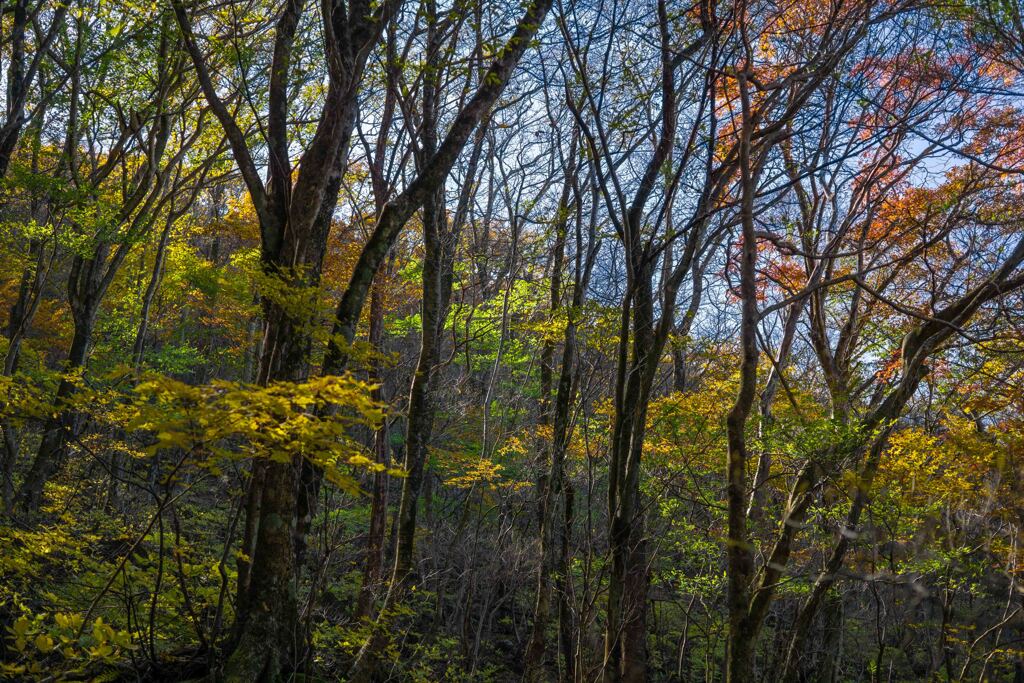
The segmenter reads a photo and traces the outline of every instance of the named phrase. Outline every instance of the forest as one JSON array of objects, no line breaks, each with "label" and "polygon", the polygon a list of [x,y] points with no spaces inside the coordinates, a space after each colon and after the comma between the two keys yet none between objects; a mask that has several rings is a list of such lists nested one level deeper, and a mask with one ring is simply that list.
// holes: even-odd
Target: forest
[{"label": "forest", "polygon": [[1024,0],[0,0],[0,681],[738,683],[1024,682]]}]

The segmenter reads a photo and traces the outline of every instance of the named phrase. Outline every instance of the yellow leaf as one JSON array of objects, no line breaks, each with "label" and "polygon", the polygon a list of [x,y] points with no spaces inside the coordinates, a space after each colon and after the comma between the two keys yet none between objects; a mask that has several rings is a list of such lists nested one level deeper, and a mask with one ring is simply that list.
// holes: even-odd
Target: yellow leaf
[{"label": "yellow leaf", "polygon": [[34,643],[36,647],[40,652],[47,653],[53,649],[54,643],[50,636],[43,634],[38,634],[34,640]]},{"label": "yellow leaf", "polygon": [[24,636],[28,631],[30,624],[29,620],[25,617],[21,616],[14,622],[13,631],[16,636]]}]

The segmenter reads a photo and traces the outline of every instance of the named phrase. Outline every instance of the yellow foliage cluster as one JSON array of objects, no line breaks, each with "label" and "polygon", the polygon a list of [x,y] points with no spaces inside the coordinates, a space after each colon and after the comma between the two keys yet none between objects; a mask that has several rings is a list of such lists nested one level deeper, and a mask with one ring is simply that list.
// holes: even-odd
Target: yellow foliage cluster
[{"label": "yellow foliage cluster", "polygon": [[[517,480],[507,472],[506,467],[500,463],[472,452],[432,449],[433,462],[442,474],[444,485],[460,489],[480,488],[492,492],[501,489],[513,491],[529,486],[529,482]],[[528,448],[524,441],[516,437],[510,437],[498,452],[498,456],[516,458],[526,453]]]},{"label": "yellow foliage cluster", "polygon": [[199,386],[189,385],[164,376],[152,376],[135,388],[135,399],[123,412],[123,426],[129,430],[144,430],[155,435],[154,441],[143,451],[147,453],[176,449],[194,456],[198,464],[218,473],[218,459],[257,456],[286,463],[303,457],[323,468],[327,479],[344,490],[358,492],[358,484],[341,469],[349,466],[383,471],[384,466],[372,460],[349,434],[354,425],[377,426],[384,417],[383,406],[371,397],[373,386],[347,375],[320,377],[303,382],[279,382],[265,386],[219,381]]},{"label": "yellow foliage cluster", "polygon": [[920,427],[912,427],[895,432],[889,438],[888,449],[880,467],[877,484],[908,503],[926,503],[957,504],[976,497],[996,463],[997,445],[979,433],[969,420],[948,415],[943,422],[944,429],[942,434],[930,434]]},{"label": "yellow foliage cluster", "polygon": [[51,618],[47,613],[33,614],[22,606],[22,613],[6,631],[15,660],[0,663],[0,672],[5,676],[22,677],[27,674],[35,676],[45,673],[48,660],[55,657],[77,663],[83,673],[87,666],[102,662],[111,663],[117,661],[125,651],[133,648],[130,634],[126,631],[113,628],[100,617],[91,622],[91,628],[86,628],[84,617],[78,614],[54,613]]}]

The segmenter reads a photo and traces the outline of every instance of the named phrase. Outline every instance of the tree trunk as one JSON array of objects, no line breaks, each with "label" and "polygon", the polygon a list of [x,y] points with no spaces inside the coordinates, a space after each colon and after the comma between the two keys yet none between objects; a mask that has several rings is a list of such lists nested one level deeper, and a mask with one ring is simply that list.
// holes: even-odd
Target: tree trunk
[{"label": "tree trunk", "polygon": [[[2,372],[3,376],[11,376],[16,371],[20,357],[21,345],[41,301],[41,291],[46,279],[45,251],[41,242],[33,239],[30,243],[29,255],[35,257],[35,267],[24,269],[18,291],[18,296],[11,309],[7,332],[8,348],[5,358]],[[14,469],[19,453],[19,439],[16,427],[9,421],[0,421],[0,429],[3,433],[3,449],[0,453],[0,475],[2,482],[0,493],[3,497],[5,509],[11,511],[14,505]]]},{"label": "tree trunk", "polygon": [[[440,240],[449,236],[447,230],[439,229],[444,218],[441,197],[436,195],[424,206],[423,225],[425,246],[422,277],[423,297],[421,308],[421,345],[409,395],[405,439],[404,479],[396,522],[396,549],[387,592],[382,609],[382,615],[399,601],[409,586],[413,572],[417,509],[423,482],[427,450],[432,433],[435,410],[432,399],[432,391],[440,354],[441,337],[450,294],[452,261],[443,253],[449,249]],[[383,634],[378,630],[359,653],[351,678],[353,682],[373,679],[382,663],[378,659],[384,645]]]},{"label": "tree trunk", "polygon": [[606,683],[644,681],[646,676],[646,619],[648,575],[648,562],[640,495],[640,470],[647,415],[653,381],[666,339],[654,335],[654,309],[651,279],[653,275],[649,262],[636,258],[632,291],[623,302],[622,328],[633,332],[621,334],[619,366],[615,402],[615,420],[609,474],[609,541],[612,566],[609,579],[603,674]]},{"label": "tree trunk", "polygon": [[[783,384],[782,375],[788,363],[795,335],[797,323],[803,310],[804,299],[800,299],[787,309],[782,338],[777,355],[771,368],[759,401],[759,436],[764,437],[773,423],[773,404],[779,388]],[[759,454],[748,511],[748,516],[752,521],[761,519],[768,492],[766,488],[771,468],[771,448],[762,447]]]},{"label": "tree trunk", "polygon": [[[372,616],[372,607],[374,592],[380,581],[383,562],[384,542],[386,529],[385,516],[387,507],[388,477],[387,472],[375,472],[373,476],[370,518],[361,586],[354,615],[356,620]],[[382,283],[378,282],[374,289],[370,306],[370,326],[369,337],[372,347],[378,352],[383,352],[382,344],[383,326],[383,301]],[[386,420],[373,434],[373,445],[376,462],[386,466],[390,465],[390,450],[388,425]],[[372,381],[378,385],[374,396],[375,400],[384,401],[379,384],[381,380],[379,362],[374,365]]]},{"label": "tree trunk", "polygon": [[571,595],[572,579],[570,563],[570,545],[572,534],[574,507],[574,490],[571,481],[566,480],[563,484],[564,493],[563,498],[563,525],[560,537],[561,546],[555,587],[558,595],[558,609],[559,643],[562,656],[561,681],[576,681],[575,636],[576,631],[573,613],[573,606],[570,601]]},{"label": "tree trunk", "polygon": [[257,554],[248,578],[245,612],[238,615],[238,639],[226,663],[225,680],[241,682],[276,679],[285,671],[295,671],[305,648],[299,625],[294,570],[293,534],[298,462],[287,463],[269,462],[262,480],[258,528],[255,544]]},{"label": "tree trunk", "polygon": [[133,366],[137,374],[141,369],[144,353],[152,303],[161,281],[166,253],[166,249],[173,223],[169,217],[159,238],[154,264],[150,279],[142,299],[142,304],[139,323],[133,347]]},{"label": "tree trunk", "polygon": [[[248,565],[239,567],[239,595],[234,644],[225,663],[224,678],[228,681],[276,680],[285,673],[298,670],[306,650],[305,638],[299,623],[296,591],[295,540],[298,485],[302,460],[297,457],[288,463],[269,460],[255,462],[248,492],[246,534],[243,540],[243,552],[249,551]],[[277,380],[300,381],[308,372],[310,338],[303,331],[303,321],[294,319],[273,302],[265,300],[266,329],[258,381],[262,385]]]},{"label": "tree trunk", "polygon": [[[66,406],[77,391],[77,384],[65,377],[60,383],[54,401],[54,414],[46,420],[40,445],[34,460],[18,495],[18,504],[21,509],[29,513],[38,511],[42,504],[44,486],[58,470],[66,458],[69,439],[77,436],[81,418],[80,413]],[[91,345],[97,311],[93,308],[75,311],[75,328],[66,368],[69,373],[85,366]]]},{"label": "tree trunk", "polygon": [[726,676],[727,683],[742,683],[753,680],[753,655],[761,620],[751,614],[751,583],[754,571],[753,552],[747,533],[747,501],[746,470],[748,457],[745,434],[746,423],[755,397],[758,364],[757,335],[758,318],[756,280],[757,246],[754,225],[753,205],[757,182],[751,158],[752,125],[749,118],[749,96],[745,76],[741,74],[738,80],[743,113],[740,146],[742,241],[741,245],[739,294],[741,303],[740,338],[741,351],[739,391],[726,419],[727,434],[726,491],[728,512],[727,561],[727,602],[729,629]]},{"label": "tree trunk", "polygon": [[[563,338],[563,348],[550,442],[546,450],[550,454],[548,468],[538,487],[538,506],[540,553],[532,630],[524,656],[526,673],[523,679],[531,682],[543,680],[546,649],[546,633],[550,618],[553,576],[561,563],[557,538],[560,520],[558,513],[559,499],[563,492],[563,465],[569,438],[568,422],[570,405],[573,399],[576,326],[575,313],[570,312]],[[571,181],[567,176],[558,206],[559,216],[551,261],[550,311],[552,318],[560,307],[562,274],[564,264]],[[554,344],[547,341],[542,353],[541,382],[542,390],[540,424],[551,424],[552,414],[550,396],[553,370]],[[582,273],[577,272],[573,288],[573,311],[577,310],[582,298]],[[570,157],[576,156],[574,144]],[[569,167],[567,174],[574,172],[574,167]]]}]

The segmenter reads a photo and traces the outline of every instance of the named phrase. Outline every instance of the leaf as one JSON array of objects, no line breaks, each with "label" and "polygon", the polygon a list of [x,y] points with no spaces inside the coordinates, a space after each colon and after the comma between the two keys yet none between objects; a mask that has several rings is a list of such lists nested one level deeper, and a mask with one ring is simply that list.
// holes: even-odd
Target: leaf
[{"label": "leaf", "polygon": [[35,637],[34,642],[35,646],[40,652],[47,653],[51,651],[54,647],[54,642],[50,636],[45,634],[40,634]]},{"label": "leaf", "polygon": [[25,636],[29,629],[30,625],[30,621],[24,616],[20,616],[15,622],[12,629],[13,632],[16,636],[21,637]]}]

